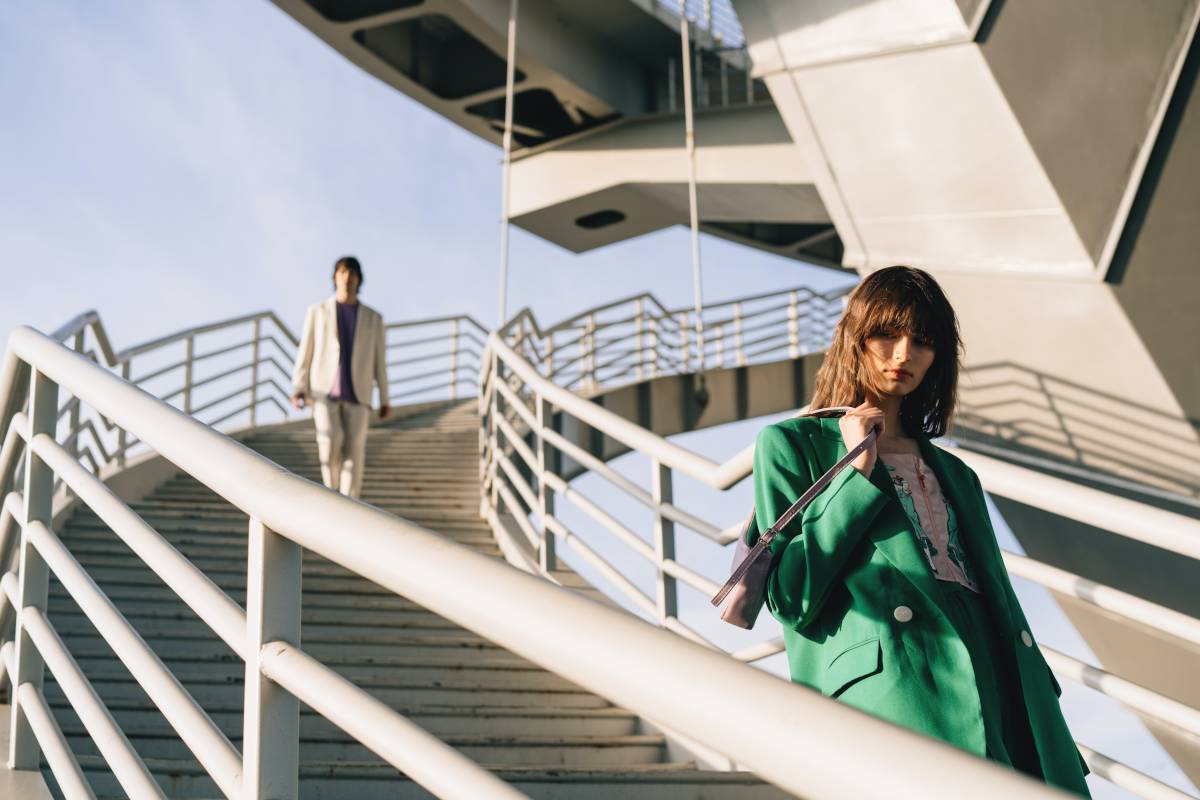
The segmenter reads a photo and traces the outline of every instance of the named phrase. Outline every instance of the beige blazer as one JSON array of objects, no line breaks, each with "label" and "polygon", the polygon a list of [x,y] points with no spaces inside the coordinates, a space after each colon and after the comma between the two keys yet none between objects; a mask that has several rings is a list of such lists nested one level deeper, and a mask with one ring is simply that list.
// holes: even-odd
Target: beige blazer
[{"label": "beige blazer", "polygon": [[[340,353],[336,314],[336,299],[332,296],[308,308],[292,377],[293,393],[319,399],[329,395],[337,378]],[[381,405],[389,405],[389,391],[386,362],[385,331],[382,317],[378,312],[359,302],[350,367],[351,380],[356,398],[364,405],[371,406],[373,383],[378,383]]]}]

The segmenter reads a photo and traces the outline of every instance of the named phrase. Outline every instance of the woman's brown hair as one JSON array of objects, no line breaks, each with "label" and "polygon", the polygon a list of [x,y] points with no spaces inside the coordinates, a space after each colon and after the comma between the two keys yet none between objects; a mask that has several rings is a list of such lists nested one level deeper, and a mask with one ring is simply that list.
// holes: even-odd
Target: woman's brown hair
[{"label": "woman's brown hair", "polygon": [[941,288],[928,272],[907,266],[893,266],[870,273],[850,294],[845,312],[835,327],[832,343],[817,374],[811,408],[834,406],[856,406],[867,400],[865,388],[879,396],[877,377],[868,369],[863,356],[866,338],[879,332],[892,331],[928,341],[934,348],[935,358],[919,386],[902,400],[899,420],[907,435],[935,438],[947,434],[956,405],[957,384],[962,346],[956,315]]}]

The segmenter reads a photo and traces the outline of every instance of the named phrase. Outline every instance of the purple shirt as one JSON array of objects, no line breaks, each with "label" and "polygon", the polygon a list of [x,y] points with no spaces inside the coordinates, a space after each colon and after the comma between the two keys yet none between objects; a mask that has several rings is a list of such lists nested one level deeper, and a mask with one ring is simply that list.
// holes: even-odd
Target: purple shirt
[{"label": "purple shirt", "polygon": [[355,403],[359,402],[355,394],[351,376],[351,363],[358,308],[358,304],[335,302],[339,343],[339,358],[337,376],[334,387],[329,396],[332,399]]}]

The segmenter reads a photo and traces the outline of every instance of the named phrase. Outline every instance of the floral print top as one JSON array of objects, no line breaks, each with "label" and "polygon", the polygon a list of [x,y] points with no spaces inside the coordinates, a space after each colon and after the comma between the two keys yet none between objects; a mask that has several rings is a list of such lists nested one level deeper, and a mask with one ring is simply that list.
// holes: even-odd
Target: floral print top
[{"label": "floral print top", "polygon": [[934,577],[940,580],[956,582],[977,593],[980,589],[962,546],[956,516],[953,508],[942,493],[936,476],[919,455],[904,453],[882,453],[878,454],[887,469],[903,507],[910,520]]}]

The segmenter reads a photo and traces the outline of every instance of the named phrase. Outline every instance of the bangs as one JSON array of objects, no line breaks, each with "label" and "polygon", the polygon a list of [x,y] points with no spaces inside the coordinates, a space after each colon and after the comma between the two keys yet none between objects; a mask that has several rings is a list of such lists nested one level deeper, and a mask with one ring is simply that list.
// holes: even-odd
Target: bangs
[{"label": "bangs", "polygon": [[863,298],[862,316],[856,331],[860,342],[879,331],[890,331],[928,340],[938,349],[952,347],[954,342],[954,328],[952,320],[947,320],[942,306],[936,303],[919,291],[886,291],[894,287],[887,287],[883,290]]}]

